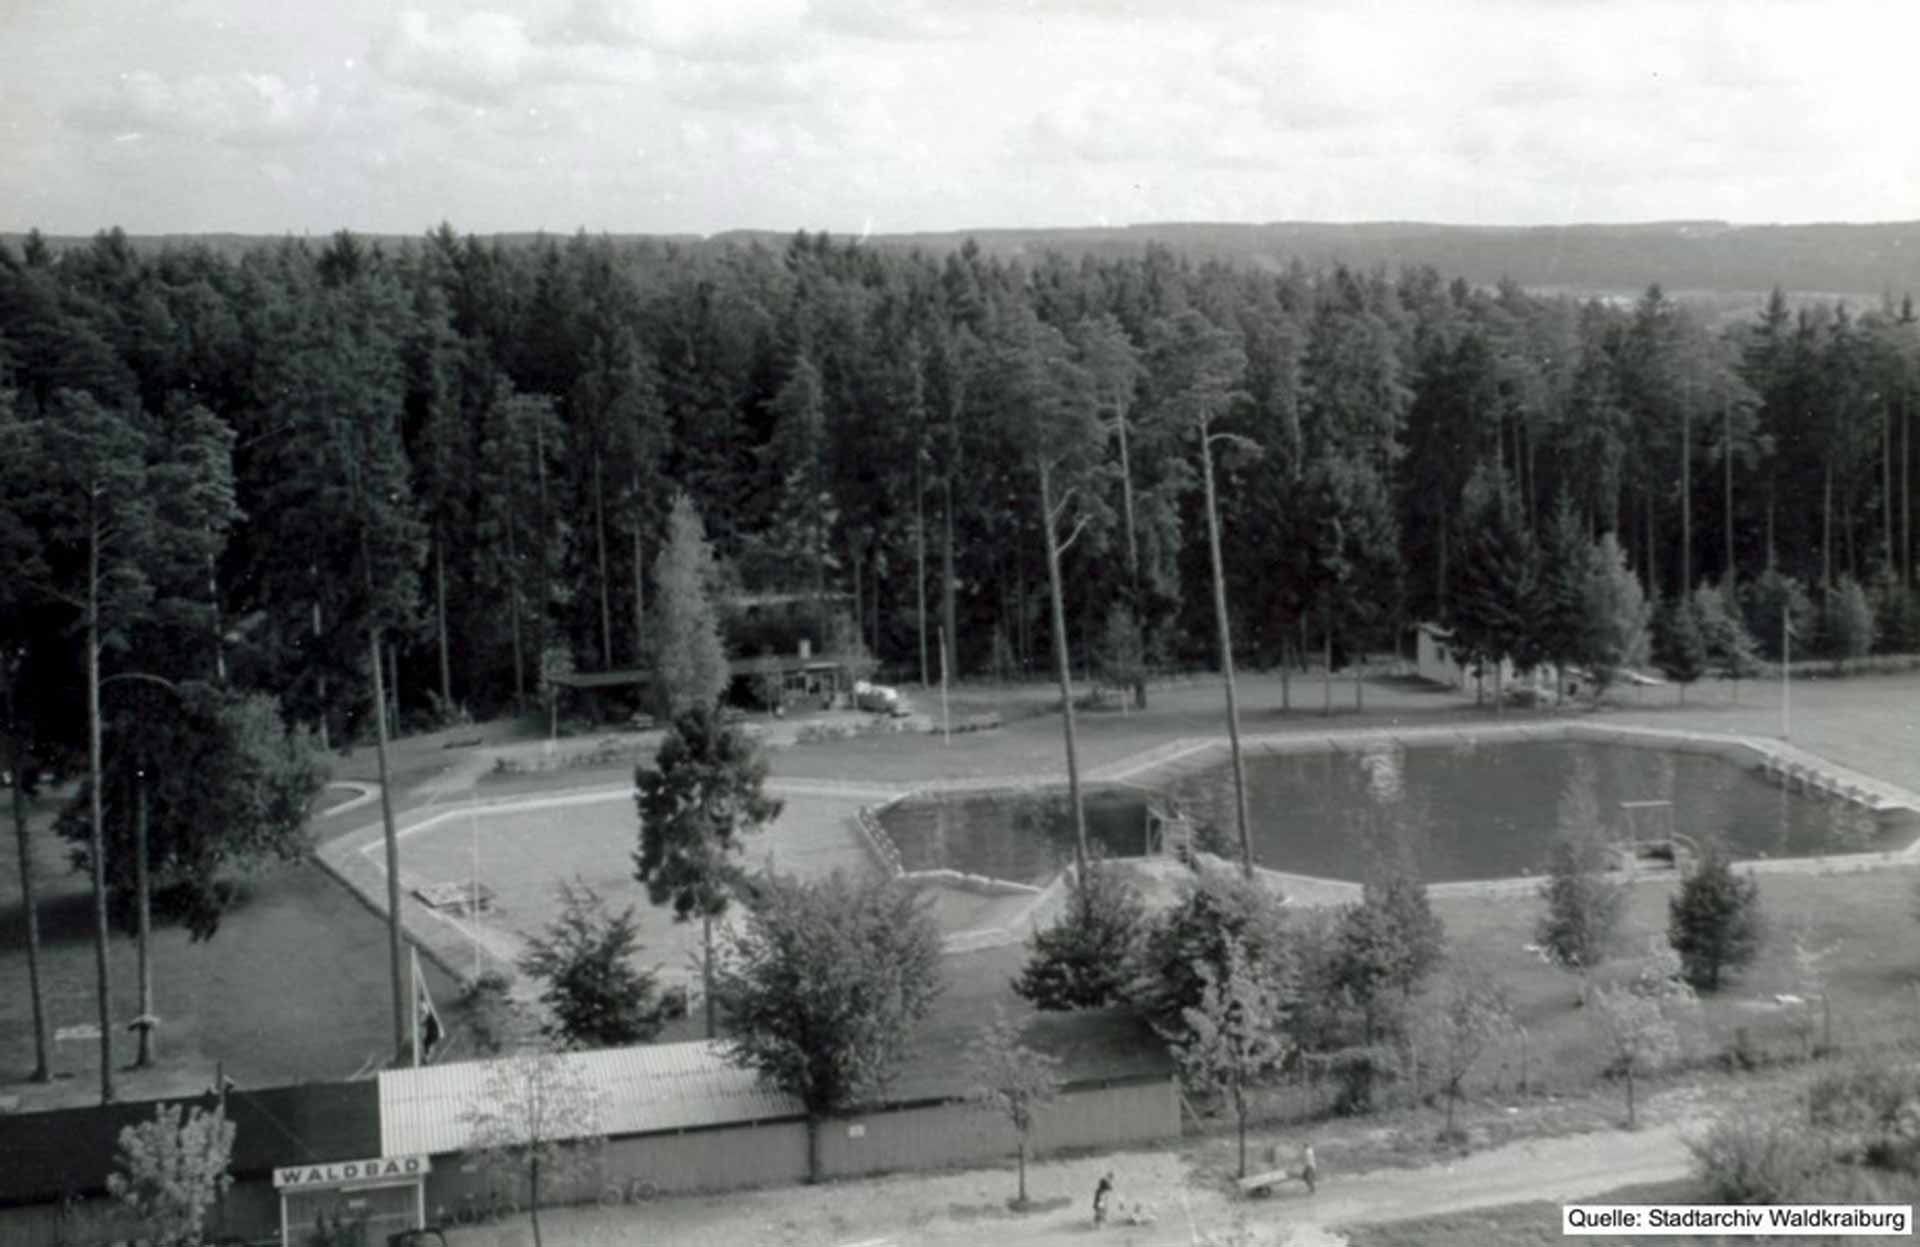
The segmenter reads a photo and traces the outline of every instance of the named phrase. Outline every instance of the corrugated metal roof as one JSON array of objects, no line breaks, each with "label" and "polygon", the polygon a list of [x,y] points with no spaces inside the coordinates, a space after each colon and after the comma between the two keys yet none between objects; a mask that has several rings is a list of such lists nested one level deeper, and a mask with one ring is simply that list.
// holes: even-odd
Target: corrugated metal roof
[{"label": "corrugated metal roof", "polygon": [[[721,1043],[704,1041],[556,1054],[594,1093],[601,1134],[614,1136],[793,1117],[803,1112],[799,1100],[764,1087],[755,1073],[728,1064]],[[489,1074],[498,1061],[469,1061],[420,1068],[384,1071],[378,1076],[383,1155],[442,1154],[467,1150],[469,1140],[469,1113],[487,1090]]]}]

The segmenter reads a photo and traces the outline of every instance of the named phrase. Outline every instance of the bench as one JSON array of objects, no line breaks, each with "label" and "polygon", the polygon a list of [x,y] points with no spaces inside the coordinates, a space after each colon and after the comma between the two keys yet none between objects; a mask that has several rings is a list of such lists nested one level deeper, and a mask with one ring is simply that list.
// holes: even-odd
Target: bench
[{"label": "bench", "polygon": [[1298,1172],[1290,1169],[1275,1169],[1262,1173],[1249,1175],[1236,1181],[1241,1193],[1251,1196],[1263,1196],[1271,1193],[1272,1188],[1280,1183],[1299,1180]]}]

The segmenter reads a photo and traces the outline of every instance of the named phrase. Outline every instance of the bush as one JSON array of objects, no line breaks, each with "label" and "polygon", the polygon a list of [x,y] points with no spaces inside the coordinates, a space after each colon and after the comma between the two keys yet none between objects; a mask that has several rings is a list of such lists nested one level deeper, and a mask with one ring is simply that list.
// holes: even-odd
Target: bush
[{"label": "bush", "polygon": [[1875,629],[1874,611],[1862,586],[1850,576],[1843,576],[1826,596],[1822,620],[1822,638],[1826,654],[1838,663],[1866,656],[1873,648]]},{"label": "bush", "polygon": [[1876,653],[1910,653],[1920,648],[1920,600],[1897,580],[1883,575],[1877,582],[1872,597],[1872,606],[1877,625]]},{"label": "bush", "polygon": [[534,1030],[530,1020],[523,1018],[510,998],[510,980],[501,972],[489,971],[468,983],[456,1001],[456,1006],[477,1048],[483,1053],[496,1053],[512,1049],[522,1037]]},{"label": "bush", "polygon": [[1863,1063],[1819,1077],[1808,1090],[1809,1119],[1816,1126],[1857,1136],[1915,1132],[1915,1114],[1920,1111],[1920,1071],[1870,1063]]},{"label": "bush", "polygon": [[1743,1111],[1719,1118],[1704,1137],[1689,1142],[1704,1202],[1735,1204],[1784,1204],[1813,1202],[1816,1192],[1831,1184],[1832,1163],[1822,1142],[1798,1122],[1779,1114],[1762,1116]]}]

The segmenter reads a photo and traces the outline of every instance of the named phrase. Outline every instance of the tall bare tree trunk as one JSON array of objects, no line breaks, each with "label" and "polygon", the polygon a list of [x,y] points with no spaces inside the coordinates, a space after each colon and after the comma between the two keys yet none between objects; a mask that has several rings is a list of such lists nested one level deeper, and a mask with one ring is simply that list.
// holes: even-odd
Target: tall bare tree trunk
[{"label": "tall bare tree trunk", "polygon": [[705,1024],[705,1037],[710,1040],[717,1037],[716,1006],[713,991],[713,916],[703,912],[703,947],[702,970]]},{"label": "tall bare tree trunk", "polygon": [[1650,486],[1643,491],[1643,504],[1646,539],[1646,565],[1645,570],[1648,598],[1658,600],[1662,592],[1658,571],[1654,496]]},{"label": "tall bare tree trunk", "polygon": [[1321,612],[1323,628],[1323,717],[1330,717],[1332,712],[1333,633],[1330,608],[1323,604]]},{"label": "tall bare tree trunk", "polygon": [[149,806],[143,761],[136,771],[135,864],[136,880],[137,930],[138,1020],[136,1024],[137,1048],[134,1066],[142,1070],[153,1065],[154,1054],[152,1037],[154,1018],[151,966],[151,897],[149,867]]},{"label": "tall bare tree trunk", "polygon": [[916,447],[914,474],[915,517],[914,522],[915,546],[915,581],[917,634],[920,670],[920,684],[923,689],[930,686],[930,674],[927,617],[925,506],[923,472],[919,448]]},{"label": "tall bare tree trunk", "polygon": [[602,458],[598,446],[594,448],[593,469],[594,499],[602,642],[602,670],[613,670],[613,652],[611,632],[611,591],[605,518]]},{"label": "tall bare tree trunk", "polygon": [[1725,545],[1725,560],[1724,573],[1730,583],[1737,582],[1737,576],[1734,541],[1734,504],[1733,449],[1731,438],[1730,403],[1723,402],[1724,515],[1723,526],[1723,537]]},{"label": "tall bare tree trunk", "polygon": [[[397,833],[393,812],[387,752],[388,738],[384,715],[376,712],[376,749],[383,823],[388,911],[388,928],[395,1050],[396,1058],[403,1058],[407,1050],[408,1028],[407,1001],[402,953],[401,898]],[[369,645],[376,707],[384,703],[384,681],[382,669],[380,630],[376,622],[369,625]]]},{"label": "tall bare tree trunk", "polygon": [[1225,587],[1213,466],[1207,425],[1203,422],[1200,428],[1200,437],[1213,585],[1213,592],[1225,694],[1236,803],[1237,828],[1244,876],[1251,880],[1253,872],[1244,767],[1239,736],[1235,674]]},{"label": "tall bare tree trunk", "polygon": [[942,555],[942,609],[944,624],[944,644],[947,648],[949,678],[957,678],[960,674],[957,658],[958,642],[954,569],[954,535],[952,481],[949,474],[944,481],[944,535]]},{"label": "tall bare tree trunk", "polygon": [[451,695],[450,660],[446,604],[446,584],[444,550],[445,543],[444,534],[436,532],[435,547],[436,615],[439,646],[439,669],[443,710],[450,710],[453,703]]},{"label": "tall bare tree trunk", "polygon": [[215,671],[217,681],[224,686],[227,679],[224,628],[220,603],[217,559],[210,553],[208,559],[208,596],[212,626],[212,636],[215,648]]},{"label": "tall bare tree trunk", "polygon": [[537,1153],[531,1159],[529,1175],[529,1200],[530,1220],[534,1243],[534,1247],[543,1247],[539,1215],[541,1200],[540,1162]]},{"label": "tall bare tree trunk", "polygon": [[1691,402],[1682,405],[1681,458],[1681,537],[1679,593],[1683,595],[1691,591]]},{"label": "tall bare tree trunk", "polygon": [[19,877],[26,930],[27,967],[32,1010],[35,1064],[29,1080],[38,1083],[48,1082],[51,1074],[48,1058],[48,1029],[39,967],[40,939],[37,906],[33,888],[33,865],[26,798],[27,770],[34,763],[21,743],[21,732],[15,717],[13,686],[15,669],[0,670],[6,681],[5,691],[7,716],[8,765],[12,775],[10,790],[19,868]]},{"label": "tall bare tree trunk", "polygon": [[1894,540],[1893,511],[1892,431],[1891,415],[1883,408],[1883,509],[1885,564],[1887,576],[1891,579],[1895,569],[1896,548]]},{"label": "tall bare tree trunk", "polygon": [[[1142,604],[1134,491],[1131,477],[1129,431],[1125,402],[1120,402],[1116,416],[1122,473],[1124,516],[1128,558],[1130,605],[1142,655],[1145,651],[1145,625],[1141,610]],[[1136,709],[1148,708],[1145,673],[1136,674],[1133,691]]]},{"label": "tall bare tree trunk", "polygon": [[1832,508],[1833,476],[1831,460],[1829,456],[1824,469],[1822,576],[1823,588],[1830,590],[1833,582],[1832,573]]},{"label": "tall bare tree trunk", "polygon": [[633,619],[634,627],[633,660],[636,668],[643,666],[645,624],[644,566],[643,547],[639,524],[636,519],[632,533],[633,577]]},{"label": "tall bare tree trunk", "polygon": [[[324,671],[316,677],[319,706],[319,733],[321,748],[327,750],[331,749],[329,724],[330,712],[328,697],[328,681]],[[317,593],[318,570],[316,565],[310,565],[310,571],[316,583],[316,596],[312,605],[311,620],[311,631],[317,655],[322,634],[322,609]]]},{"label": "tall bare tree trunk", "polygon": [[1070,798],[1075,834],[1076,877],[1083,883],[1079,890],[1083,897],[1090,896],[1091,888],[1086,886],[1088,851],[1084,805],[1080,785],[1071,672],[1065,621],[1058,546],[1056,537],[1050,467],[1042,457],[1038,468],[1042,505],[1041,516],[1048,573],[1057,680],[1061,687],[1063,723]]},{"label": "tall bare tree trunk", "polygon": [[115,1101],[112,1048],[113,1034],[110,967],[108,956],[109,935],[105,859],[100,671],[100,522],[97,516],[92,519],[88,553],[88,598],[86,614],[86,636],[89,734],[90,833],[91,881],[93,890],[95,955],[97,980],[101,1100],[103,1104]]},{"label": "tall bare tree trunk", "polygon": [[509,515],[506,530],[508,562],[507,591],[513,660],[516,707],[524,709],[526,700],[526,670],[521,612],[521,590],[519,564],[517,556],[516,526]]}]

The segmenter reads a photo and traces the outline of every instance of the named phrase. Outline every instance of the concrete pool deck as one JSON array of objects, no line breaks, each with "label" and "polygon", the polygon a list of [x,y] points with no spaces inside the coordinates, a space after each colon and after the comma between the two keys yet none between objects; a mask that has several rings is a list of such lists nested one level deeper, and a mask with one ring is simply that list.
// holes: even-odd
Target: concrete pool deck
[{"label": "concrete pool deck", "polygon": [[[513,967],[524,945],[520,931],[544,927],[546,918],[517,914],[512,927],[439,909],[423,901],[418,892],[435,884],[469,882],[465,871],[452,881],[441,877],[446,871],[425,873],[409,864],[408,841],[454,824],[451,834],[464,844],[467,819],[495,820],[504,815],[549,815],[554,812],[622,804],[631,811],[634,791],[630,782],[531,796],[441,798],[396,816],[396,834],[401,846],[401,921],[409,939],[456,978],[469,979],[492,970],[516,979]],[[855,814],[865,804],[897,794],[898,789],[887,785],[773,778],[766,785],[786,806],[771,829],[748,840],[746,857],[755,864],[770,852],[781,867],[809,876],[870,870],[872,857],[856,831]],[[637,814],[628,830],[613,835],[593,834],[548,858],[524,854],[502,867],[497,852],[488,852],[495,869],[481,871],[482,884],[494,890],[498,874],[542,866],[540,877],[515,880],[544,889],[589,869],[601,878],[590,881],[617,906],[629,897],[609,895],[609,883],[630,884],[629,858],[637,833]],[[317,847],[318,862],[370,908],[384,917],[388,905],[383,824],[376,820]],[[690,977],[685,964],[698,943],[698,924],[675,923],[668,911],[649,905],[636,883],[630,885],[638,896],[634,911],[646,956],[663,964],[663,980],[676,983]],[[530,986],[517,983],[518,995],[531,996]],[[503,834],[495,822],[488,835]]]}]

